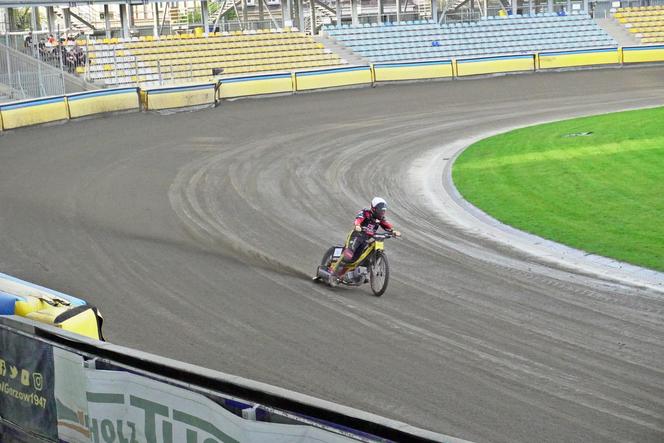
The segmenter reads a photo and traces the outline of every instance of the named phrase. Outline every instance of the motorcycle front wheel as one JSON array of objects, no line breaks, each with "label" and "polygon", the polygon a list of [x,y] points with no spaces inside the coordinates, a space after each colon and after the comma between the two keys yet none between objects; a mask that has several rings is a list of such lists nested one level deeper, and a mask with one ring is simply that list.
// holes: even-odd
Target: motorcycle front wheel
[{"label": "motorcycle front wheel", "polygon": [[373,294],[378,297],[382,296],[385,291],[386,291],[389,279],[389,266],[387,258],[383,252],[377,251],[370,267],[369,274],[370,272],[370,284]]}]

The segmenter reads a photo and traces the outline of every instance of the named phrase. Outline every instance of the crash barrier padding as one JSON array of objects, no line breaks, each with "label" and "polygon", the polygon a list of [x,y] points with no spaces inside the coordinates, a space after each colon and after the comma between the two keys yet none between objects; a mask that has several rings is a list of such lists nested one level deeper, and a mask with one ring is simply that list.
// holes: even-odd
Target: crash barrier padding
[{"label": "crash barrier padding", "polygon": [[402,63],[379,63],[373,65],[374,75],[375,82],[388,81],[411,80],[443,78],[448,78],[453,77],[453,64],[451,60],[440,60],[438,61],[406,62]]},{"label": "crash barrier padding", "polygon": [[549,52],[540,52],[538,55],[539,64],[537,69],[547,69],[573,67],[589,66],[613,64],[620,64],[620,53],[618,48],[608,48],[606,49],[578,50]]},{"label": "crash barrier padding", "polygon": [[281,73],[261,75],[224,78],[219,81],[219,99],[231,98],[266,94],[291,93],[295,90],[293,85],[294,77],[289,71],[288,73]]},{"label": "crash barrier padding", "polygon": [[84,92],[67,95],[70,118],[76,118],[95,114],[118,111],[140,110],[139,91],[138,87],[130,87],[124,88]]},{"label": "crash barrier padding", "polygon": [[103,319],[95,307],[89,305],[83,300],[55,291],[0,273],[0,315],[17,315],[52,324],[63,329],[96,339],[103,339],[102,330]]},{"label": "crash barrier padding", "polygon": [[661,62],[664,61],[664,45],[652,45],[650,46],[624,47],[622,49],[623,63]]},{"label": "crash barrier padding", "polygon": [[83,305],[74,307],[68,306],[57,306],[47,305],[42,309],[30,312],[24,317],[50,325],[91,338],[99,340],[104,339],[101,332],[102,324],[102,320],[96,308],[88,305]]},{"label": "crash barrier padding", "polygon": [[456,63],[458,77],[477,75],[503,73],[512,72],[531,71],[535,71],[535,58],[534,54],[528,54],[526,55],[520,55],[474,58],[457,60]]},{"label": "crash barrier padding", "polygon": [[143,105],[146,110],[158,110],[206,105],[215,105],[216,83],[202,84],[183,86],[164,87],[145,89],[142,96],[144,100]]},{"label": "crash barrier padding", "polygon": [[373,83],[371,66],[355,66],[349,67],[307,71],[299,71],[295,73],[295,81],[296,90],[301,91],[337,87],[359,85],[368,85]]},{"label": "crash barrier padding", "polygon": [[77,306],[86,304],[85,300],[47,288],[17,278],[6,274],[0,273],[0,291],[20,296],[29,296],[38,297],[46,299],[60,299],[65,300],[72,305]]},{"label": "crash barrier padding", "polygon": [[65,95],[35,99],[24,100],[0,105],[0,113],[2,116],[2,121],[3,129],[12,129],[27,126],[65,120],[69,119],[67,104]]},{"label": "crash barrier padding", "polygon": [[0,291],[0,315],[15,315],[16,307],[16,302],[24,300],[24,298],[16,295]]},{"label": "crash barrier padding", "polygon": [[[389,73],[395,65],[410,65],[410,62],[378,64],[370,67],[351,67],[277,74],[280,86],[272,81],[259,86],[257,80],[251,84],[244,84],[233,77],[223,89],[224,79],[219,83],[146,89],[121,88],[138,92],[139,102],[147,110],[174,108],[205,104],[213,105],[216,99],[285,92],[355,85],[368,85],[376,81],[402,80],[413,79],[420,75],[430,78],[429,74],[417,74],[400,69],[400,74]],[[459,77],[483,74],[491,74],[549,68],[625,63],[664,62],[664,44],[601,50],[550,52],[513,56],[488,57],[456,60],[431,61],[431,63],[450,63],[451,77]],[[27,100],[0,105],[0,130],[4,130],[61,120],[78,117],[90,112],[83,104],[86,93]],[[417,71],[441,69],[436,65],[422,66],[423,62],[412,62],[420,65]],[[100,105],[95,105],[96,111],[116,110]],[[237,78],[249,80],[271,75]],[[97,91],[102,94],[107,91]]]}]

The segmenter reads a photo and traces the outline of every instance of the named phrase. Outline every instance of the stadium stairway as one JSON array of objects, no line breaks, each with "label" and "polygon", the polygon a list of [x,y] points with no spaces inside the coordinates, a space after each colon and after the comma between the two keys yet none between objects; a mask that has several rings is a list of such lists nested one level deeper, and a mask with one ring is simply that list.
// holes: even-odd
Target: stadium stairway
[{"label": "stadium stairway", "polygon": [[340,44],[334,40],[321,35],[318,35],[313,37],[314,40],[322,44],[329,50],[337,54],[350,65],[366,65],[370,63],[369,60],[355,53],[350,49]]},{"label": "stadium stairway", "polygon": [[640,40],[638,39],[623,26],[612,18],[607,18],[603,19],[595,19],[596,23],[610,35],[615,39],[619,46],[623,47],[626,46],[635,46],[640,44]]}]

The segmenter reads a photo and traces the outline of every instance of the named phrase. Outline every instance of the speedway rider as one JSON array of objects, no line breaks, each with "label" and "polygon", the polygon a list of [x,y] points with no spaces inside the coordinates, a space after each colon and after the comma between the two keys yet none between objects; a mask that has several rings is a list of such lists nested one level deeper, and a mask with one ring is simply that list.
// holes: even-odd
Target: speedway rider
[{"label": "speedway rider", "polygon": [[333,275],[335,275],[339,278],[343,277],[347,265],[352,262],[357,252],[363,251],[367,244],[367,240],[375,234],[376,230],[380,227],[398,237],[401,235],[399,231],[394,230],[392,224],[386,220],[387,205],[385,199],[378,197],[374,197],[371,202],[371,209],[363,209],[357,213],[354,223],[354,230],[349,234],[341,257],[331,270]]}]

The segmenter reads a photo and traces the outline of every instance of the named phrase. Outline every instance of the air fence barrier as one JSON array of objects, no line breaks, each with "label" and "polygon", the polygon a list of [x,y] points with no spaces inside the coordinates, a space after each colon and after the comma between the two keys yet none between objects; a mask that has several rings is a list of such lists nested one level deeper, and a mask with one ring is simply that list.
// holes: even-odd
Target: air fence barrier
[{"label": "air fence barrier", "polygon": [[213,106],[216,102],[217,89],[218,83],[202,83],[200,84],[147,88],[141,90],[141,99],[144,109],[149,111],[191,107],[194,106]]},{"label": "air fence barrier", "polygon": [[59,328],[97,339],[103,340],[102,327],[103,319],[95,307],[78,298],[52,290],[0,273],[0,316],[7,315],[17,315],[47,324],[53,325]]},{"label": "air fence barrier", "polygon": [[254,96],[259,95],[291,93],[295,92],[295,73],[287,72],[270,74],[245,76],[241,76],[225,78],[219,82],[218,95],[217,99],[225,99]]},{"label": "air fence barrier", "polygon": [[[340,87],[369,86],[384,82],[458,78],[520,72],[533,72],[558,69],[613,65],[619,66],[646,63],[664,62],[664,45],[645,45],[630,47],[537,52],[523,54],[453,59],[422,60],[409,62],[378,63],[366,65],[295,71],[220,78],[214,83],[148,88],[125,88],[12,102],[0,105],[0,128],[4,130],[119,110],[159,110],[216,105],[222,100],[263,95],[293,93]],[[140,99],[134,99],[134,90]]]},{"label": "air fence barrier", "polygon": [[338,68],[308,70],[295,72],[295,91],[305,91],[330,88],[366,85],[372,85],[374,81],[372,66],[368,65],[366,66],[353,66]]},{"label": "air fence barrier", "polygon": [[454,75],[454,64],[452,60],[433,60],[429,61],[407,62],[381,63],[377,63],[373,65],[374,77],[374,82],[413,80],[419,80],[443,78],[452,78]]},{"label": "air fence barrier", "polygon": [[135,87],[129,87],[123,88],[93,91],[71,94],[67,95],[67,100],[70,118],[77,118],[96,114],[120,111],[140,110],[139,93],[139,88]]},{"label": "air fence barrier", "polygon": [[562,51],[552,51],[540,52],[538,55],[538,69],[542,70],[549,69],[578,67],[608,65],[617,65],[621,63],[621,48],[604,48],[602,49],[574,50]]},{"label": "air fence barrier", "polygon": [[622,47],[622,62],[626,64],[633,63],[656,62],[660,62],[664,61],[664,45],[658,45],[639,46],[631,47]]},{"label": "air fence barrier", "polygon": [[483,57],[463,59],[456,60],[456,72],[457,77],[503,73],[518,72],[535,72],[535,54],[526,54],[524,55],[510,55],[490,57]]},{"label": "air fence barrier", "polygon": [[170,443],[179,442],[196,443],[317,441],[323,443],[409,441],[462,443],[462,440],[424,430],[396,421],[262,383],[80,336],[16,316],[0,316],[0,432],[18,442],[118,443],[125,442]]},{"label": "air fence barrier", "polygon": [[2,124],[4,130],[64,120],[69,118],[68,110],[65,96],[57,96],[11,102],[0,105],[0,114],[2,114]]}]

